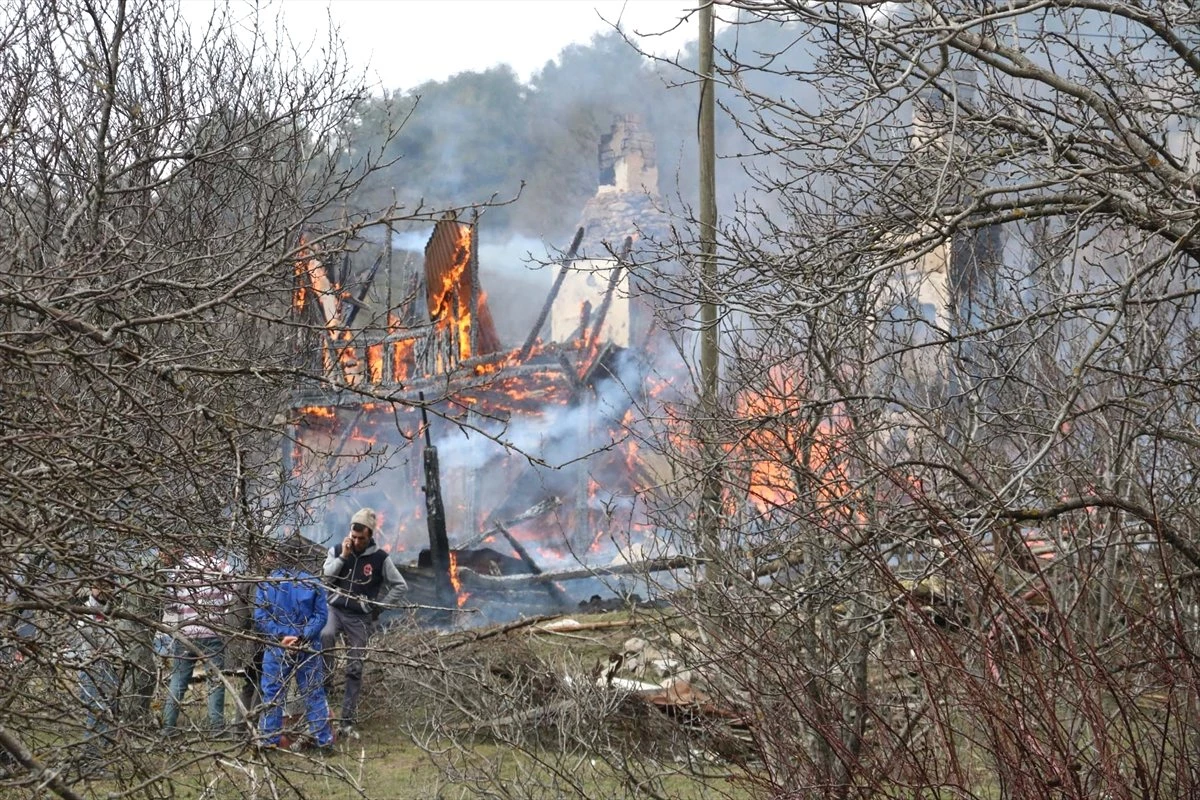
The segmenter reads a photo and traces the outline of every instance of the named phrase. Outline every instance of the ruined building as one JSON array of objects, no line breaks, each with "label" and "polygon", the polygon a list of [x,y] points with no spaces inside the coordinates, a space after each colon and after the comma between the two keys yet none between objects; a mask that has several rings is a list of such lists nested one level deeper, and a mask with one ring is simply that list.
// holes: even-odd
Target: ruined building
[{"label": "ruined building", "polygon": [[[602,186],[582,212],[578,240],[557,266],[556,284],[547,297],[529,299],[542,310],[524,342],[501,342],[494,318],[512,310],[492,306],[480,277],[478,220],[447,215],[436,224],[421,256],[404,263],[386,244],[379,253],[362,251],[372,266],[328,262],[319,251],[307,252],[296,267],[297,358],[305,369],[325,374],[328,381],[298,390],[284,460],[289,491],[302,510],[287,525],[318,544],[337,540],[354,509],[367,504],[380,512],[379,540],[408,571],[409,582],[420,588],[431,575],[442,605],[487,595],[486,580],[571,563],[607,564],[632,534],[646,527],[638,496],[644,487],[661,483],[639,462],[626,413],[643,378],[642,348],[655,318],[629,269],[650,233],[665,230],[665,219],[653,202],[656,177],[653,144],[631,117],[621,117],[601,145]],[[370,289],[375,276],[398,270],[384,299]],[[563,600],[544,586],[534,593],[545,603]],[[429,470],[428,453],[437,452],[439,469]],[[439,512],[430,501],[435,489],[444,502]],[[434,519],[443,526],[440,538],[434,535]],[[343,384],[366,393],[338,391]]]},{"label": "ruined building", "polygon": [[576,258],[561,287],[551,317],[551,340],[568,341],[603,305],[607,296],[605,339],[622,347],[643,347],[654,324],[654,308],[647,289],[646,265],[658,266],[649,243],[666,241],[670,229],[658,191],[657,159],[654,142],[635,115],[624,115],[616,119],[609,133],[601,139],[599,150],[599,184],[596,194],[588,200],[580,214],[579,225],[583,232]]}]

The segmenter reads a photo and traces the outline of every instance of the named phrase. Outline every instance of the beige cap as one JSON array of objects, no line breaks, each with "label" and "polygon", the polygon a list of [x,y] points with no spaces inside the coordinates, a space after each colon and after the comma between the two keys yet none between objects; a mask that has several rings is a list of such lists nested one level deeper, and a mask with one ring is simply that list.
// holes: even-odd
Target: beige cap
[{"label": "beige cap", "polygon": [[361,508],[352,516],[351,525],[359,524],[369,528],[372,533],[376,530],[377,520],[376,512],[370,508]]}]

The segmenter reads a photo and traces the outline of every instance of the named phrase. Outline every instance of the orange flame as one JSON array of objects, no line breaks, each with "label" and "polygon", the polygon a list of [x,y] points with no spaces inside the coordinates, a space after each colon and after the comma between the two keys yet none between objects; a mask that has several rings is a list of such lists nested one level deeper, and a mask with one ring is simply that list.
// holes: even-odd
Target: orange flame
[{"label": "orange flame", "polygon": [[[416,342],[415,338],[410,338],[391,342],[391,380],[398,383],[406,381],[415,369],[415,350]],[[401,318],[394,313],[389,311],[387,332],[389,336],[397,333],[401,326]]]},{"label": "orange flame", "polygon": [[761,510],[792,504],[798,500],[805,484],[812,486],[812,498],[824,513],[849,521],[852,485],[838,441],[848,432],[846,422],[834,413],[812,418],[801,411],[804,379],[779,367],[769,370],[767,385],[759,390],[743,392],[738,399],[738,417],[753,424],[738,444],[729,449],[747,465],[747,498]]},{"label": "orange flame", "polygon": [[382,382],[384,369],[383,360],[384,346],[382,343],[370,344],[366,349],[368,380],[373,383],[378,383]]},{"label": "orange flame", "polygon": [[468,593],[463,592],[461,578],[458,567],[458,555],[455,551],[451,550],[449,556],[450,578],[452,586],[456,594],[458,607],[462,607],[469,597]]},{"label": "orange flame", "polygon": [[471,253],[471,226],[459,224],[458,229],[458,239],[452,266],[442,276],[442,285],[436,288],[430,314],[439,330],[452,332],[457,345],[456,350],[459,361],[472,356],[471,339],[472,320],[470,310],[470,296],[465,297],[457,290],[462,283],[462,277],[469,264]]}]

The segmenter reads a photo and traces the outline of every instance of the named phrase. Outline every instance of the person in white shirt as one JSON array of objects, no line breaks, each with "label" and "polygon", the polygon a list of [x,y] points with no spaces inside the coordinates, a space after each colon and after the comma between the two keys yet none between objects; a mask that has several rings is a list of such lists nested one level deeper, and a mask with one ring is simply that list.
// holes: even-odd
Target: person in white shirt
[{"label": "person in white shirt", "polygon": [[164,624],[174,630],[171,651],[172,665],[167,697],[163,709],[163,736],[170,737],[179,734],[178,721],[181,705],[197,664],[203,660],[207,689],[208,729],[211,734],[220,735],[225,731],[224,709],[225,687],[221,673],[224,666],[224,643],[222,633],[227,613],[234,601],[234,577],[231,565],[215,554],[197,554],[182,557],[169,573],[164,619]]}]

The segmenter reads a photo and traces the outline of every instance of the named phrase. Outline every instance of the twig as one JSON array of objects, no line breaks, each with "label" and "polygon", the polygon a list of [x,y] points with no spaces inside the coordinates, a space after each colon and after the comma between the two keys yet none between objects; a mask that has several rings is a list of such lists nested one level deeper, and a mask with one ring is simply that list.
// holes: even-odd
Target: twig
[{"label": "twig", "polygon": [[0,746],[28,771],[36,777],[44,778],[44,786],[54,793],[68,800],[84,800],[83,796],[75,792],[61,780],[58,772],[47,768],[39,762],[20,740],[13,736],[7,728],[0,726]]}]

